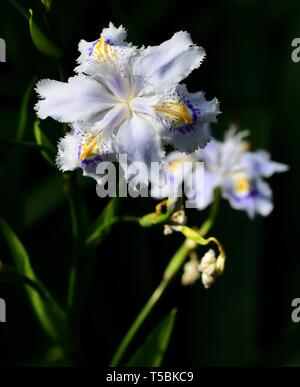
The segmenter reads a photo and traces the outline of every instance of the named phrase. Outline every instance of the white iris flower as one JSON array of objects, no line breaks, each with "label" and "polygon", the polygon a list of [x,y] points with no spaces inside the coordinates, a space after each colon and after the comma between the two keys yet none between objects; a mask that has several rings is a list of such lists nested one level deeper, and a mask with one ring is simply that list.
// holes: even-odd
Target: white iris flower
[{"label": "white iris flower", "polygon": [[117,29],[111,22],[109,27],[103,30],[99,39],[93,42],[80,41],[79,46],[80,56],[75,70],[77,74],[65,83],[46,79],[38,82],[36,89],[40,99],[36,106],[37,115],[42,119],[50,117],[60,122],[68,123],[72,130],[59,144],[58,166],[63,170],[70,170],[80,167],[84,169],[85,174],[94,176],[97,163],[108,155],[126,154],[129,163],[136,161],[145,163],[148,168],[152,161],[160,161],[164,155],[163,146],[167,141],[181,151],[191,152],[207,143],[210,138],[204,129],[207,122],[215,122],[219,109],[218,100],[206,101],[203,93],[189,94],[185,86],[179,83],[195,69],[199,67],[205,56],[204,49],[194,45],[187,31],[175,33],[171,39],[157,46],[138,49],[125,41],[127,33],[122,26]]}]

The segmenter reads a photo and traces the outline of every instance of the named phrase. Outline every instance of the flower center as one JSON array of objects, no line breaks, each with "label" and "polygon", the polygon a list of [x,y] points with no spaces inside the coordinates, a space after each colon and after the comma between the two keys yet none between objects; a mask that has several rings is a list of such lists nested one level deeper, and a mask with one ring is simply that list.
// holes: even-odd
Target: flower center
[{"label": "flower center", "polygon": [[125,100],[122,101],[122,102],[126,107],[128,111],[128,113],[130,113],[134,111],[134,109],[131,103],[132,103],[133,97],[129,96],[131,97],[129,97]]},{"label": "flower center", "polygon": [[234,189],[238,196],[244,196],[248,194],[251,190],[251,184],[248,177],[245,173],[239,172],[234,175]]}]

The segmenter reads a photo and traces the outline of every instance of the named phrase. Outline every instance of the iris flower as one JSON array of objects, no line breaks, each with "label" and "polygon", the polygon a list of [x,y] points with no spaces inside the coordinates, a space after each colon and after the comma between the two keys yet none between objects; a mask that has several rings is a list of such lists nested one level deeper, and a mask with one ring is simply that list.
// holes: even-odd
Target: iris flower
[{"label": "iris flower", "polygon": [[[161,189],[153,188],[152,193],[154,197],[163,197],[165,192],[169,192],[169,186],[175,183],[175,187],[179,187],[183,183],[186,185],[185,192],[190,201],[194,201],[195,205],[198,209],[203,209],[212,203],[214,199],[214,192],[216,188],[220,188],[222,193],[223,198],[228,200],[232,208],[246,211],[251,219],[257,214],[264,216],[269,215],[273,208],[272,197],[272,191],[270,187],[264,180],[275,173],[287,171],[288,167],[287,165],[270,160],[270,155],[265,150],[259,150],[252,153],[249,149],[249,144],[244,140],[248,133],[247,131],[237,132],[235,128],[231,128],[226,134],[223,142],[211,140],[204,149],[197,150],[187,158],[186,154],[178,152],[174,152],[166,157],[167,165],[166,170],[167,181],[166,186]],[[192,185],[193,180],[194,167],[182,169],[181,164],[189,160],[192,167],[196,160],[204,163],[204,183],[202,187]]]},{"label": "iris flower", "polygon": [[108,154],[118,160],[118,154],[126,154],[128,163],[137,161],[145,163],[149,168],[151,161],[160,161],[164,154],[164,144],[169,143],[181,151],[190,152],[205,145],[211,139],[204,129],[207,123],[216,121],[216,117],[219,112],[218,100],[207,101],[202,92],[190,94],[181,82],[195,69],[199,67],[205,56],[204,50],[194,44],[187,32],[178,32],[170,39],[158,46],[143,48],[138,48],[126,42],[126,30],[122,27],[116,28],[111,22],[108,28],[103,29],[100,38],[93,42],[80,41],[79,46],[80,55],[75,70],[77,74],[64,82],[46,79],[39,81],[36,90],[40,99],[36,106],[37,115],[42,119],[50,117],[60,122],[69,124],[71,131],[59,144],[58,166],[63,170],[72,170],[78,167],[83,168],[85,174],[94,176],[98,161],[105,159]]}]

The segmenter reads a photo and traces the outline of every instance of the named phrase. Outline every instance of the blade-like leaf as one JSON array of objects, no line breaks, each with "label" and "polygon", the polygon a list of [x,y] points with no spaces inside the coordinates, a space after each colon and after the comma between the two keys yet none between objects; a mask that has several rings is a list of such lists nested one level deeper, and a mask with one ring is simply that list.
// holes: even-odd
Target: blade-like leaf
[{"label": "blade-like leaf", "polygon": [[116,223],[117,219],[117,212],[119,208],[120,204],[119,198],[112,198],[92,227],[86,239],[86,246],[96,246],[102,242],[109,232],[112,226]]},{"label": "blade-like leaf", "polygon": [[41,0],[41,2],[44,6],[47,12],[50,12],[51,11],[52,1],[53,0]]},{"label": "blade-like leaf", "polygon": [[62,57],[62,51],[42,32],[33,19],[33,12],[30,8],[29,11],[30,15],[29,20],[29,24],[32,40],[35,45],[40,52],[48,56],[58,59]]},{"label": "blade-like leaf", "polygon": [[19,12],[25,19],[29,20],[29,16],[25,9],[20,5],[18,1],[14,0],[9,0],[9,1]]},{"label": "blade-like leaf", "polygon": [[20,274],[18,270],[11,266],[0,261],[0,282],[19,285],[26,285],[31,286],[34,290],[38,292],[43,299],[46,299],[46,295],[43,293],[43,289],[41,289],[39,285],[27,277],[23,275]]},{"label": "blade-like leaf", "polygon": [[33,89],[37,79],[35,76],[30,82],[25,91],[21,104],[20,113],[17,131],[15,138],[15,140],[19,141],[23,139],[25,132],[28,119],[29,104]]},{"label": "blade-like leaf", "polygon": [[176,317],[177,310],[173,309],[167,317],[158,324],[148,336],[143,343],[137,350],[131,358],[127,364],[128,367],[137,367],[142,366],[146,367],[148,366],[157,367],[161,366],[163,359],[169,344],[175,321]]},{"label": "blade-like leaf", "polygon": [[[16,161],[18,154],[16,148],[18,146],[22,146],[21,143],[24,137],[26,131],[28,120],[28,116],[30,97],[31,97],[33,88],[37,78],[34,77],[29,84],[26,89],[22,99],[17,129],[13,140],[11,144],[9,144],[9,141],[5,143],[9,146],[11,145],[11,150],[8,155],[5,159],[2,164],[2,170],[0,176],[4,175],[10,171]],[[3,144],[2,140],[0,144]]]},{"label": "blade-like leaf", "polygon": [[[16,0],[9,0],[10,2],[20,13],[29,23],[30,32],[32,40],[34,44],[39,51],[45,55],[52,57],[56,59],[60,59],[63,55],[63,54],[59,47],[48,38],[37,25],[33,18],[33,12],[30,8],[28,13]],[[47,0],[49,1],[45,1],[48,5],[45,4],[46,9],[51,7],[51,1]]]},{"label": "blade-like leaf", "polygon": [[[22,243],[4,219],[0,216],[0,231],[8,247],[15,265],[20,275],[27,278],[38,286],[39,292],[31,286],[26,286],[26,292],[33,309],[45,332],[56,342],[60,344],[69,345],[70,343],[70,337],[67,318],[63,310],[57,302],[53,298],[41,282],[37,277],[30,263],[29,257]],[[43,293],[43,297],[41,296],[41,292]]]},{"label": "blade-like leaf", "polygon": [[51,166],[55,167],[54,154],[55,156],[56,151],[55,147],[53,145],[47,138],[43,132],[41,131],[40,124],[39,120],[36,120],[34,124],[34,134],[37,144],[40,145],[44,146],[47,150],[48,151],[45,150],[41,151],[41,153],[45,159]]}]

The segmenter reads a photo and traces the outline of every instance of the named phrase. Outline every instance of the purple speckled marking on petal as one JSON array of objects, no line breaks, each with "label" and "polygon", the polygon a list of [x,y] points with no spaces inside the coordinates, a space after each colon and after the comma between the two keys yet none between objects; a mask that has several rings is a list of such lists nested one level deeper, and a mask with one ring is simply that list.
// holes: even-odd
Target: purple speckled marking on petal
[{"label": "purple speckled marking on petal", "polygon": [[90,46],[88,50],[88,54],[90,57],[93,53],[94,49],[96,45],[99,41],[99,39],[98,39],[93,42],[92,43],[91,48]]},{"label": "purple speckled marking on petal", "polygon": [[190,101],[190,100],[185,97],[183,97],[185,105],[188,107],[192,114],[192,118],[193,122],[192,124],[187,124],[177,127],[176,126],[171,128],[171,132],[178,131],[183,134],[189,133],[195,130],[195,129],[194,125],[201,115],[201,109],[199,108],[194,107],[194,106]]},{"label": "purple speckled marking on petal", "polygon": [[78,160],[80,160],[81,153],[82,149],[82,145],[80,144],[79,143],[78,150]]},{"label": "purple speckled marking on petal", "polygon": [[103,160],[101,156],[99,155],[98,155],[94,157],[89,159],[87,158],[86,158],[81,161],[81,165],[84,166],[88,167],[89,166],[94,166],[99,162]]}]

